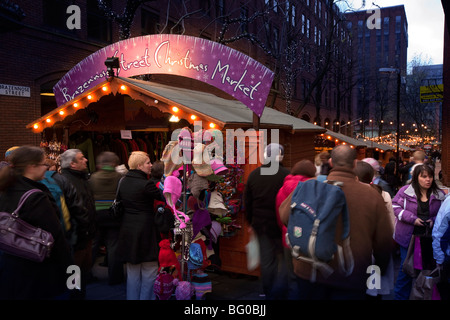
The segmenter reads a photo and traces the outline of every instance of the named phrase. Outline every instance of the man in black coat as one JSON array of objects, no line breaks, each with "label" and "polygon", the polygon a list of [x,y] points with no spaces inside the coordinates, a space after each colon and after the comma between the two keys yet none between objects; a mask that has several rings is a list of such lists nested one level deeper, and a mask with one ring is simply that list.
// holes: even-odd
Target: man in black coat
[{"label": "man in black coat", "polygon": [[[285,177],[290,173],[281,163],[284,153],[284,149],[280,144],[272,143],[265,148],[265,158],[268,163],[261,166],[252,171],[248,177],[244,193],[247,222],[251,225],[250,232],[255,232],[258,238],[260,249],[260,266],[263,289],[266,299],[280,298],[274,294],[275,286],[280,284],[284,280],[276,278],[279,273],[278,266],[283,261],[282,256],[283,252],[281,231],[277,222],[275,203],[278,190],[282,187]],[[277,170],[270,170],[274,165]]]},{"label": "man in black coat", "polygon": [[95,234],[95,204],[94,195],[88,181],[87,164],[87,160],[79,149],[69,149],[60,155],[61,163],[61,173],[75,188],[77,195],[76,199],[77,203],[77,207],[82,208],[79,213],[77,221],[76,232],[76,242],[73,248],[74,252],[73,254],[75,264],[79,266],[81,270],[81,292],[74,291],[73,297],[84,299],[85,297],[86,284],[92,268],[92,240]]}]

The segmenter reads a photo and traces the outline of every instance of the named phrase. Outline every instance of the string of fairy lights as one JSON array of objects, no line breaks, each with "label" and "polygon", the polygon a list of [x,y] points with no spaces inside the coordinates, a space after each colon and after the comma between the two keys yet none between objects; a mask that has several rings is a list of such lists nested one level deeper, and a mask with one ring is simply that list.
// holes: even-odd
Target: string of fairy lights
[{"label": "string of fairy lights", "polygon": [[[439,142],[435,136],[427,134],[420,134],[419,131],[427,132],[428,127],[422,123],[421,126],[422,130],[420,130],[418,125],[414,123],[409,128],[405,130],[405,123],[401,123],[400,137],[399,142],[401,145],[408,146],[417,146],[427,144],[434,144]],[[373,136],[373,128],[366,131],[372,130],[372,136],[365,135],[361,134],[361,138],[365,141],[371,141],[392,146],[396,146],[396,133],[391,133],[379,136]],[[393,121],[388,124],[393,125]]]}]

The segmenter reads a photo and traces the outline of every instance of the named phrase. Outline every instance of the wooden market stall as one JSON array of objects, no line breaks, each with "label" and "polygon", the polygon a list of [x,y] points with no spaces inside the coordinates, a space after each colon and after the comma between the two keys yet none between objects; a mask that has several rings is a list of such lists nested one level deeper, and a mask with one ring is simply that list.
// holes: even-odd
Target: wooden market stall
[{"label": "wooden market stall", "polygon": [[[233,210],[228,210],[232,222],[222,222],[222,235],[219,242],[219,249],[222,270],[240,273],[258,274],[258,270],[251,272],[247,271],[245,245],[248,241],[247,224],[245,218],[245,209],[241,205],[243,188],[238,188],[237,183],[243,185],[251,171],[260,165],[264,145],[276,141],[286,148],[283,163],[288,168],[301,159],[314,159],[314,143],[316,135],[323,133],[325,129],[265,106],[274,74],[264,66],[245,55],[232,49],[204,39],[174,35],[153,35],[124,40],[100,50],[82,61],[66,74],[53,88],[58,107],[29,124],[27,128],[42,136],[42,144],[54,157],[68,148],[80,148],[89,160],[89,171],[95,171],[95,156],[102,151],[109,150],[117,153],[123,164],[127,164],[129,152],[137,150],[147,151],[152,161],[161,159],[164,148],[170,141],[177,140],[176,129],[189,128],[193,132],[212,129],[223,137],[222,145],[224,152],[230,144],[238,143],[241,135],[244,146],[244,163],[226,162],[234,176],[234,189],[228,200],[233,200]],[[144,74],[149,75],[152,81],[139,80],[134,77]],[[235,172],[235,168],[241,175],[237,180]],[[238,154],[232,151],[233,159],[237,159]],[[255,135],[260,139],[252,140]],[[232,203],[226,203],[229,209]]]},{"label": "wooden market stall", "polygon": [[[253,129],[253,113],[239,101],[220,98],[212,94],[183,88],[178,88],[157,83],[114,76],[112,80],[104,82],[93,91],[87,93],[85,98],[78,100],[79,105],[75,107],[73,102],[67,106],[57,109],[29,124],[29,128],[37,132],[41,132],[44,140],[62,137],[62,143],[76,148],[90,139],[93,151],[88,151],[87,157],[92,163],[97,153],[102,151],[109,145],[111,150],[118,150],[111,147],[120,141],[125,143],[133,140],[137,142],[139,150],[139,141],[152,141],[146,146],[153,145],[152,160],[159,159],[166,143],[171,140],[170,136],[175,129],[185,127],[195,129],[194,121],[201,122],[202,129],[208,129],[212,125],[223,134],[224,138],[241,130],[248,132]],[[283,163],[288,168],[301,159],[314,159],[314,139],[317,134],[323,133],[325,129],[267,107],[259,120],[259,128],[267,131],[266,144],[273,141],[275,131],[278,136],[279,143],[285,147],[285,155]],[[246,274],[258,274],[258,270],[249,272],[246,267],[246,255],[245,246],[248,241],[247,225],[244,208],[234,216],[233,225],[238,227],[224,234],[220,241],[221,270]],[[258,156],[256,162],[249,161],[252,139],[246,139],[245,149],[246,161],[241,166],[243,172],[242,181],[245,185],[248,174],[260,164]],[[169,122],[172,115],[180,118],[179,122]],[[120,153],[123,164],[126,164],[126,154]],[[236,194],[235,198],[240,198],[243,194]],[[34,124],[39,124],[39,129],[34,128]],[[173,111],[173,107],[178,107],[177,112]],[[95,165],[91,165],[91,170],[95,170]],[[59,114],[62,109],[65,114]],[[45,120],[52,119],[50,123]],[[262,152],[260,146],[258,151]],[[86,98],[90,95],[91,99]]]}]

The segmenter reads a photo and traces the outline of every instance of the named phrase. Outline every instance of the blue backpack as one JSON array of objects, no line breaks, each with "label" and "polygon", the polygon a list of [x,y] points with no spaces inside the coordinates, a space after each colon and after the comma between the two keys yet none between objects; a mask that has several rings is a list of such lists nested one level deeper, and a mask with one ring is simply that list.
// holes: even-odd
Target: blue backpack
[{"label": "blue backpack", "polygon": [[[315,179],[311,179],[304,182],[299,183],[293,193],[291,203],[291,211],[287,227],[286,242],[291,247],[293,258],[307,262],[312,264],[312,272],[310,281],[315,282],[318,270],[325,279],[335,271],[329,264],[333,259],[337,251],[340,270],[347,276],[352,273],[354,264],[352,254],[350,247],[350,240],[349,236],[350,228],[349,215],[345,195],[341,188],[342,182],[326,181],[322,182]],[[336,243],[336,237],[338,221],[341,216],[342,222],[342,232],[341,239],[344,245],[340,246]]]}]

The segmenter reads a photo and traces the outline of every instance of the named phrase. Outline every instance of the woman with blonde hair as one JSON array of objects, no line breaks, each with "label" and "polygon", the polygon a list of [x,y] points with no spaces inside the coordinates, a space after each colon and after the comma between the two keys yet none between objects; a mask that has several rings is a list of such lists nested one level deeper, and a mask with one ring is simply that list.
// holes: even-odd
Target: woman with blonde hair
[{"label": "woman with blonde hair", "polygon": [[148,179],[151,172],[152,164],[147,153],[140,151],[135,151],[130,155],[128,163],[129,170],[121,182],[118,191],[118,197],[121,201],[124,207],[124,213],[122,219],[119,236],[118,251],[122,259],[126,264],[127,276],[127,300],[146,300],[155,299],[153,288],[154,282],[157,276],[158,268],[159,242],[161,239],[155,223],[154,200],[165,200],[153,181]]}]

